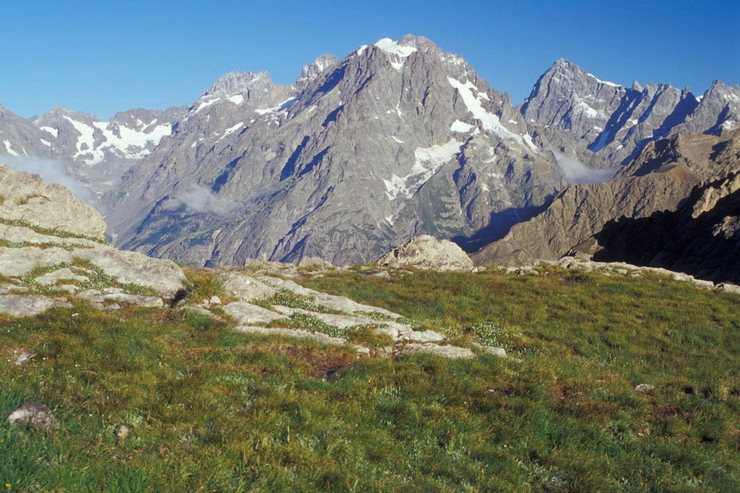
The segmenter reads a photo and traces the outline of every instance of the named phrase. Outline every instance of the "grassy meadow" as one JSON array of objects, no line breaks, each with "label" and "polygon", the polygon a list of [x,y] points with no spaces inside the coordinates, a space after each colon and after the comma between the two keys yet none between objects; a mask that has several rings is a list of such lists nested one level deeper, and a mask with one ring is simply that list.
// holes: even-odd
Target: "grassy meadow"
[{"label": "grassy meadow", "polygon": [[[657,276],[633,277],[542,268],[539,275],[516,276],[497,271],[475,273],[391,272],[388,278],[357,268],[318,276],[307,270],[303,285],[396,311],[420,327],[443,331],[454,344],[470,347],[474,342],[503,347],[519,361],[481,354],[473,361],[452,361],[422,354],[385,358],[375,351],[388,342],[360,331],[352,336],[373,349],[369,357],[348,349],[277,337],[249,336],[236,332],[229,323],[177,308],[99,311],[83,303],[25,319],[0,318],[0,490],[21,491],[461,491],[739,491],[739,372],[740,295],[705,290]],[[27,400],[43,402],[52,409],[61,426],[44,432],[9,427],[6,415]],[[191,275],[190,290],[208,297],[220,289],[207,274]],[[132,429],[128,439],[120,442],[112,432],[121,423]],[[13,362],[24,349],[36,355],[23,366]],[[642,382],[656,386],[643,394],[633,389]]]}]

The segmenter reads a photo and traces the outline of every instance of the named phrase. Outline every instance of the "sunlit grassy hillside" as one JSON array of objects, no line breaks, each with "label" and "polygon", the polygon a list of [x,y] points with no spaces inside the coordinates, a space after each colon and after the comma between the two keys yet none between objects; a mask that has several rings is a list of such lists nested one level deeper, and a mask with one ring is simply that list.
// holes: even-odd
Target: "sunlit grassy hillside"
[{"label": "sunlit grassy hillside", "polygon": [[[302,284],[400,313],[421,327],[443,331],[454,343],[465,346],[475,342],[503,347],[517,360],[481,354],[473,361],[450,361],[426,355],[407,355],[392,359],[381,357],[383,340],[369,341],[374,353],[361,356],[349,349],[274,337],[247,336],[234,331],[228,323],[177,309],[130,309],[106,313],[81,304],[25,319],[0,318],[0,485],[8,491],[229,491],[738,491],[738,427],[740,296],[700,288],[658,277],[635,278],[541,268],[539,275],[515,276],[496,271],[476,273],[391,272],[386,278],[357,269],[304,278]],[[61,425],[41,432],[9,427],[4,416],[27,399],[50,405]],[[131,437],[120,442],[112,432],[119,423],[131,427]],[[17,367],[14,356],[24,349],[36,354],[30,362]],[[204,276],[197,283],[204,292],[218,291]],[[652,392],[636,392],[635,385],[654,384]]]}]

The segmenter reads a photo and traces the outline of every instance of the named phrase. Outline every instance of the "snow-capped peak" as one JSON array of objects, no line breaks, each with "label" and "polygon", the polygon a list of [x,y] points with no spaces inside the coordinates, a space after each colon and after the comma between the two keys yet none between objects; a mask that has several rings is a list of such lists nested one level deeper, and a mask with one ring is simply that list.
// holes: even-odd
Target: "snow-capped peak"
[{"label": "snow-capped peak", "polygon": [[401,58],[405,58],[409,56],[413,53],[417,51],[417,48],[412,46],[402,45],[398,42],[393,40],[389,38],[384,38],[379,40],[375,44],[375,46],[388,53],[397,55],[401,57]]}]

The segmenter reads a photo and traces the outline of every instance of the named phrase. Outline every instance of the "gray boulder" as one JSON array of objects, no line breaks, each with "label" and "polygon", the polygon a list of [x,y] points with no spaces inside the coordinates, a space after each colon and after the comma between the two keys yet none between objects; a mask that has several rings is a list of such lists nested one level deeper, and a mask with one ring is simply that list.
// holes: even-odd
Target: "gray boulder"
[{"label": "gray boulder", "polygon": [[60,302],[49,297],[38,295],[14,294],[0,295],[0,313],[6,313],[16,317],[20,317],[33,316],[42,313],[51,308],[58,305],[64,306],[65,302]]},{"label": "gray boulder", "polygon": [[449,240],[439,240],[429,235],[422,235],[414,238],[407,243],[392,250],[377,260],[377,264],[390,267],[412,267],[442,271],[467,271],[473,269],[473,262],[459,246]]},{"label": "gray boulder", "polygon": [[274,288],[257,279],[235,271],[226,271],[219,274],[218,277],[223,283],[223,287],[231,295],[239,301],[266,300],[277,294],[277,290]]},{"label": "gray boulder", "polygon": [[102,239],[107,227],[100,214],[91,206],[82,201],[66,188],[56,184],[47,184],[38,175],[16,171],[0,164],[0,219],[25,221],[34,226],[62,231]]},{"label": "gray boulder", "polygon": [[11,426],[23,426],[38,429],[46,429],[58,426],[58,424],[49,408],[44,404],[36,402],[26,402],[11,412],[8,417],[8,421]]}]

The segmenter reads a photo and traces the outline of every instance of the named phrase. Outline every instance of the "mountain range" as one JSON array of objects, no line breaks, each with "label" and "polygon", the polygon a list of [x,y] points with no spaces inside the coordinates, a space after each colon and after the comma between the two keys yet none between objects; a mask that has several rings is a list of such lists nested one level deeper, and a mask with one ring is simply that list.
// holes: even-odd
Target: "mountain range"
[{"label": "mountain range", "polygon": [[[23,119],[0,107],[0,154],[57,159],[97,194],[96,204],[105,214],[113,242],[122,247],[197,265],[242,265],[250,259],[304,262],[318,258],[340,265],[368,262],[421,233],[453,239],[471,251],[503,238],[516,225],[542,214],[578,183],[627,178],[624,171],[649,148],[668,137],[689,132],[723,137],[732,134],[740,119],[740,88],[717,81],[701,96],[663,84],[626,87],[604,81],[561,58],[538,79],[528,99],[514,107],[508,95],[490,87],[462,57],[444,52],[428,39],[409,35],[398,41],[387,39],[359,47],[341,60],[326,54],[304,67],[298,80],[287,86],[274,85],[268,73],[231,72],[218,80],[190,105],[162,110],[128,110],[104,122],[93,116],[57,107],[42,116]],[[690,192],[690,187],[676,195],[678,202]]]}]

